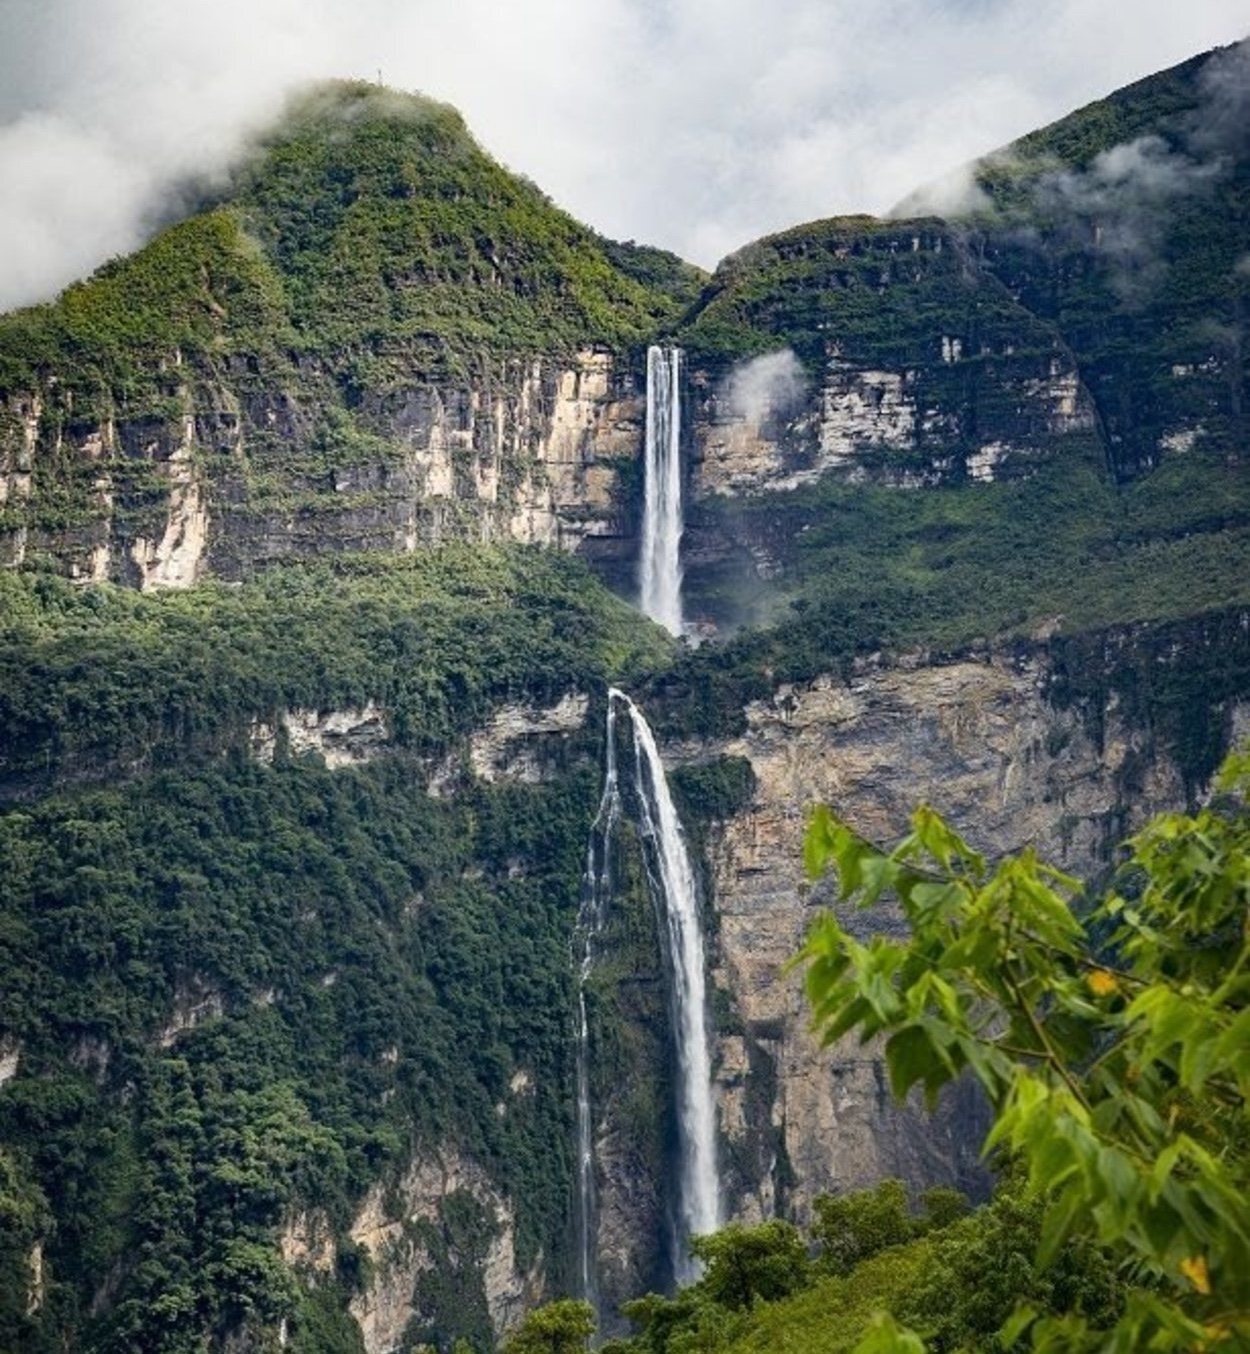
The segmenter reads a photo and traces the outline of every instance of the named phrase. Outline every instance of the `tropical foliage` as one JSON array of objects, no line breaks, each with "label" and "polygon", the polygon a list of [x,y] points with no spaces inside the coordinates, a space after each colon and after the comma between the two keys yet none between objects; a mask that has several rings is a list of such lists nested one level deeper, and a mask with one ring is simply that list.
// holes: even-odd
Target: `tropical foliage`
[{"label": "tropical foliage", "polygon": [[[1003,1344],[1026,1338],[1037,1350],[1237,1350],[1250,1341],[1250,1142],[1247,1094],[1250,1090],[1250,929],[1250,757],[1227,762],[1211,805],[1192,815],[1164,814],[1137,835],[1115,889],[1091,906],[1077,882],[1041,863],[1030,850],[991,865],[927,807],[916,811],[909,836],[888,852],[868,842],[824,808],[815,812],[807,838],[807,867],[816,876],[835,866],[841,899],[902,908],[910,937],[860,942],[831,913],[815,927],[804,953],[815,1019],[825,1038],[882,1038],[893,1089],[901,1097],[919,1085],[931,1099],[956,1076],[974,1076],[991,1100],[996,1120],[987,1143],[1019,1161],[1032,1193],[1045,1201],[1038,1259],[1043,1268],[1073,1242],[1095,1247],[1127,1277],[1121,1313],[1102,1321],[1082,1312],[1047,1313],[1024,1301],[1004,1328]],[[902,1335],[877,1340],[877,1350],[918,1348]]]}]

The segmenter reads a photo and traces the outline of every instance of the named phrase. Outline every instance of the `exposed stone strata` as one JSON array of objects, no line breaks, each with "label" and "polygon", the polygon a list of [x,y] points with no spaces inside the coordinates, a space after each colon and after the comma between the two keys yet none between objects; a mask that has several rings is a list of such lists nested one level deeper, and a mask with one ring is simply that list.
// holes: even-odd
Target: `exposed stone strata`
[{"label": "exposed stone strata", "polygon": [[497,709],[486,726],[471,733],[466,746],[452,751],[432,770],[427,789],[433,798],[453,794],[466,775],[488,782],[509,781],[533,784],[543,781],[556,754],[571,735],[584,727],[590,700],[586,693],[570,692],[549,708],[511,702]]},{"label": "exposed stone strata", "polygon": [[208,980],[197,974],[192,974],[178,980],[175,991],[173,1008],[170,1018],[158,1035],[158,1042],[163,1049],[173,1045],[179,1035],[208,1020],[219,1018],[225,1013],[225,1001],[221,992],[212,987]]},{"label": "exposed stone strata", "polygon": [[283,1260],[289,1267],[306,1276],[315,1276],[332,1273],[336,1259],[336,1250],[331,1223],[323,1211],[313,1209],[296,1213],[286,1221],[279,1236],[279,1247]]},{"label": "exposed stone strata", "polygon": [[[392,372],[385,388],[353,396],[354,425],[372,438],[352,442],[352,460],[338,464],[321,449],[326,427],[344,417],[335,377],[318,361],[303,362],[297,374],[273,371],[262,384],[242,359],[227,358],[209,371],[179,367],[181,413],[125,417],[109,409],[85,427],[57,385],[11,401],[0,413],[0,560],[14,562],[35,547],[55,557],[72,578],[137,583],[145,589],[185,586],[207,573],[235,578],[266,562],[343,550],[409,551],[451,539],[511,539],[575,549],[589,538],[611,538],[621,530],[620,467],[639,455],[643,406],[630,371],[611,352],[587,348],[570,359],[540,357],[490,362],[460,381],[432,380],[420,372]],[[46,527],[39,520],[36,467],[40,459],[97,468],[70,528]],[[159,493],[127,502],[114,470],[142,466]]]},{"label": "exposed stone strata", "polygon": [[[991,856],[1032,843],[1044,857],[1081,875],[1097,867],[1126,831],[1152,813],[1185,801],[1181,774],[1112,698],[1094,721],[1078,706],[1060,710],[1049,699],[1052,676],[1045,647],[939,663],[861,664],[849,682],[824,677],[802,687],[780,687],[772,699],[747,708],[748,730],[738,738],[670,750],[680,759],[726,754],[749,758],[758,781],[753,803],[710,835],[709,854],[719,931],[718,981],[735,1004],[746,1032],[721,1039],[718,1073],[729,1188],[736,1215],[753,1219],[781,1208],[803,1217],[817,1192],[863,1186],[888,1174],[927,1184],[938,1178],[975,1179],[982,1118],[974,1095],[958,1089],[932,1120],[918,1107],[895,1108],[876,1052],[849,1042],[824,1050],[813,1041],[798,977],[783,971],[804,937],[816,904],[802,877],[801,850],[805,808],[826,801],[868,835],[885,840],[900,835],[915,804],[930,801]],[[896,916],[855,914],[849,922],[862,930],[899,925]]]},{"label": "exposed stone strata", "polygon": [[34,1316],[42,1310],[46,1297],[46,1280],[42,1242],[37,1241],[32,1247],[27,1259],[29,1275],[27,1290],[26,1313],[28,1317]]},{"label": "exposed stone strata", "polygon": [[321,755],[330,769],[363,764],[373,760],[388,743],[390,735],[385,713],[371,700],[361,708],[329,711],[298,709],[282,712],[276,725],[260,721],[253,724],[251,732],[252,751],[259,761],[272,762],[280,740],[284,740],[289,755],[297,757],[313,752]]},{"label": "exposed stone strata", "polygon": [[[167,520],[159,541],[137,536],[130,549],[131,557],[139,572],[141,590],[148,591],[164,588],[185,588],[196,582],[200,576],[206,551],[209,523],[205,488],[193,463],[194,419],[189,415],[184,418],[183,440],[168,462],[169,499]],[[106,575],[112,555],[105,542],[93,546],[87,571],[94,580]],[[101,489],[104,507],[111,507],[112,500],[106,489]]]},{"label": "exposed stone strata", "polygon": [[563,738],[584,727],[590,699],[585,693],[570,693],[554,705],[546,708],[506,705],[495,713],[486,729],[473,734],[470,741],[469,761],[475,776],[488,782],[503,779],[535,783],[541,779],[543,763],[553,740]]},{"label": "exposed stone strata", "polygon": [[974,421],[963,387],[933,373],[966,361],[959,340],[945,336],[936,341],[934,366],[891,371],[848,361],[833,347],[824,372],[800,409],[760,412],[753,418],[733,409],[729,381],[714,382],[695,374],[694,491],[697,497],[785,492],[813,482],[831,470],[857,482],[866,480],[904,488],[917,488],[958,478],[962,473],[981,480],[1026,473],[1036,462],[1056,453],[1056,439],[1094,433],[1095,411],[1070,358],[1062,354],[1036,356],[1007,351],[980,355],[978,379],[989,393]]},{"label": "exposed stone strata", "polygon": [[373,1264],[369,1285],[351,1302],[351,1311],[360,1327],[366,1354],[390,1354],[404,1348],[403,1337],[411,1320],[422,1317],[414,1294],[421,1275],[436,1263],[422,1237],[421,1224],[437,1224],[444,1199],[462,1191],[472,1196],[494,1220],[494,1229],[480,1273],[491,1322],[497,1334],[507,1330],[536,1301],[543,1284],[539,1263],[528,1273],[521,1273],[516,1262],[514,1213],[511,1203],[500,1196],[481,1169],[451,1149],[440,1154],[415,1160],[396,1186],[385,1190],[380,1184],[369,1191],[350,1229],[351,1239],[368,1253]]},{"label": "exposed stone strata", "polygon": [[0,564],[15,566],[24,563],[29,539],[29,530],[23,519],[33,488],[34,458],[44,400],[37,395],[27,398],[11,398],[0,407],[0,519],[10,523],[6,530],[0,531]]},{"label": "exposed stone strata", "polygon": [[0,1087],[2,1087],[16,1075],[19,1069],[21,1058],[22,1046],[20,1041],[13,1037],[5,1036],[0,1038]]}]

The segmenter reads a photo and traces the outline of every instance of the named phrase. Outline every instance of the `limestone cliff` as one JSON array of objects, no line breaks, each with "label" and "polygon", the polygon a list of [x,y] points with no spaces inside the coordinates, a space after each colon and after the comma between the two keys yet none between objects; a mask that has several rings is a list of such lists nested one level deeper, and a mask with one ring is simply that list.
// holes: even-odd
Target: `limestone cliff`
[{"label": "limestone cliff", "polygon": [[[802,838],[807,805],[827,801],[871,837],[899,836],[918,802],[931,802],[991,857],[1032,844],[1043,857],[1080,876],[1096,879],[1112,862],[1117,844],[1148,816],[1200,796],[1214,756],[1244,730],[1250,686],[1250,615],[1234,612],[1202,621],[1124,629],[1074,639],[1038,638],[967,651],[862,660],[850,672],[777,688],[746,708],[742,731],[727,737],[669,742],[665,756],[671,768],[697,767],[725,757],[746,760],[755,778],[749,801],[722,820],[688,825],[702,848],[707,916],[718,996],[716,1057],[724,1187],[730,1216],[749,1221],[780,1214],[804,1221],[816,1194],[864,1187],[887,1175],[921,1186],[948,1181],[977,1192],[987,1181],[979,1160],[985,1109],[970,1088],[956,1088],[931,1116],[918,1104],[894,1104],[878,1050],[849,1043],[823,1049],[811,1038],[800,978],[785,971],[827,893],[802,877]],[[663,1282],[671,1259],[666,1217],[672,1138],[669,1038],[654,925],[636,846],[625,829],[613,865],[613,910],[600,945],[591,1005],[599,1067],[595,1074],[598,1263],[605,1319],[622,1300]],[[586,697],[571,697],[548,710],[506,709],[432,779],[436,793],[452,794],[465,777],[527,781],[552,775],[552,753],[588,716]],[[899,926],[889,910],[849,918],[862,932]],[[1223,679],[1213,675],[1213,653],[1227,657]]]},{"label": "limestone cliff", "polygon": [[514,1324],[542,1291],[541,1261],[530,1272],[521,1273],[516,1262],[512,1208],[494,1190],[484,1172],[454,1151],[416,1162],[391,1189],[375,1188],[365,1200],[350,1230],[351,1240],[367,1254],[372,1264],[369,1282],[350,1307],[360,1327],[366,1354],[388,1354],[408,1348],[412,1332],[438,1328],[452,1314],[444,1310],[449,1302],[462,1329],[469,1327],[466,1310],[478,1305],[487,1335],[498,1335]]},{"label": "limestone cliff", "polygon": [[[1010,336],[972,356],[936,316],[928,341],[928,361],[893,367],[847,358],[837,340],[831,340],[816,377],[774,395],[764,384],[758,400],[745,404],[735,396],[735,384],[751,376],[748,362],[737,375],[718,377],[709,370],[695,371],[692,489],[696,498],[730,497],[791,490],[833,472],[853,483],[869,481],[909,488],[963,481],[983,482],[1025,474],[1040,461],[1057,454],[1071,435],[1095,432],[1095,411],[1070,356],[1063,349],[1017,354]],[[978,411],[963,379],[953,391],[949,380],[959,365],[972,360],[984,407]]]},{"label": "limestone cliff", "polygon": [[[1065,655],[1044,641],[949,658],[858,663],[850,676],[779,687],[770,700],[753,703],[740,736],[669,749],[675,760],[730,754],[750,760],[757,787],[748,807],[711,830],[708,851],[709,892],[718,935],[717,981],[735,1015],[721,1026],[719,1074],[727,1188],[736,1217],[757,1218],[778,1212],[804,1218],[815,1193],[865,1186],[888,1174],[921,1184],[939,1179],[975,1186],[982,1119],[976,1098],[963,1092],[946,1097],[935,1118],[918,1106],[894,1107],[878,1055],[850,1042],[821,1049],[809,1033],[801,980],[783,969],[800,946],[815,909],[828,901],[802,877],[801,853],[805,806],[826,801],[869,836],[888,841],[904,832],[910,809],[929,801],[992,857],[1030,844],[1045,858],[1082,877],[1096,877],[1112,860],[1115,845],[1153,813],[1183,804],[1196,787],[1175,742],[1168,741],[1164,708],[1175,694],[1156,676],[1160,706],[1152,711],[1120,680],[1135,644],[1152,656],[1146,662],[1182,681],[1200,663],[1204,643],[1230,641],[1244,650],[1244,617],[1228,617],[1224,641],[1193,633],[1168,639],[1143,632],[1110,636],[1097,656],[1102,682],[1089,682],[1078,696],[1066,687]],[[1206,716],[1219,742],[1226,743],[1238,729],[1242,704],[1229,693],[1209,690]],[[849,919],[862,932],[898,924],[889,911]]]},{"label": "limestone cliff", "polygon": [[[585,348],[570,360],[554,357],[498,361],[458,381],[434,380],[417,368],[395,374],[386,393],[367,393],[354,411],[354,434],[336,449],[326,444],[335,425],[328,375],[306,364],[298,382],[284,382],[280,373],[263,393],[250,393],[246,368],[194,368],[176,353],[169,366],[181,374],[170,412],[128,419],[122,410],[82,419],[54,376],[39,394],[14,398],[0,426],[0,498],[7,511],[0,528],[0,551],[9,565],[52,556],[58,568],[83,581],[111,580],[148,589],[189,586],[207,575],[238,577],[265,563],[347,550],[406,552],[452,539],[508,539],[574,549],[587,538],[619,535],[626,512],[620,475],[638,453],[642,404],[627,362],[605,349]],[[49,509],[46,480],[52,474],[78,491],[70,522],[60,523]]]}]

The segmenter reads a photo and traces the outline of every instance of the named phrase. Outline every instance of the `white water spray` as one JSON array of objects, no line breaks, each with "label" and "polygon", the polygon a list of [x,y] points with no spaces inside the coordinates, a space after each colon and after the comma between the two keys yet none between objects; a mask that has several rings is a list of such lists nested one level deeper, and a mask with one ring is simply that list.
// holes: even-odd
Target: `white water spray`
[{"label": "white water spray", "polygon": [[586,885],[578,926],[581,962],[578,1001],[579,1036],[577,1065],[580,1255],[583,1292],[588,1301],[595,1302],[593,1125],[589,1091],[589,1055],[585,989],[592,962],[593,939],[602,923],[604,904],[609,893],[608,842],[621,810],[615,747],[615,709],[620,704],[629,715],[635,752],[634,770],[649,884],[656,904],[669,982],[671,1020],[676,1046],[679,1167],[675,1273],[679,1284],[697,1278],[698,1268],[685,1251],[689,1237],[715,1231],[720,1224],[715,1108],[707,1015],[705,953],[694,873],[653,733],[639,709],[626,694],[614,688],[609,691],[605,785],[588,850]]},{"label": "white water spray", "polygon": [[652,346],[648,348],[643,537],[640,570],[640,607],[645,614],[678,636],[682,632],[680,546],[683,529],[680,447],[681,435],[680,389],[681,349]]}]

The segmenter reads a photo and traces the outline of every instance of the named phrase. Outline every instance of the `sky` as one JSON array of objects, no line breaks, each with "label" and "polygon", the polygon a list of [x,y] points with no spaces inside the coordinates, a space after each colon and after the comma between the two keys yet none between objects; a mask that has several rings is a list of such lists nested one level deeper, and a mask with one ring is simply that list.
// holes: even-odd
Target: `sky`
[{"label": "sky", "polygon": [[754,237],[813,218],[858,211],[881,213],[920,184],[1147,73],[1250,33],[1250,0],[627,0],[0,0],[0,309],[45,299],[107,258],[142,244],[187,176],[223,173],[253,131],[275,117],[291,87],[328,75],[376,78],[457,104],[485,148],[605,235],[663,245],[706,267]]}]

